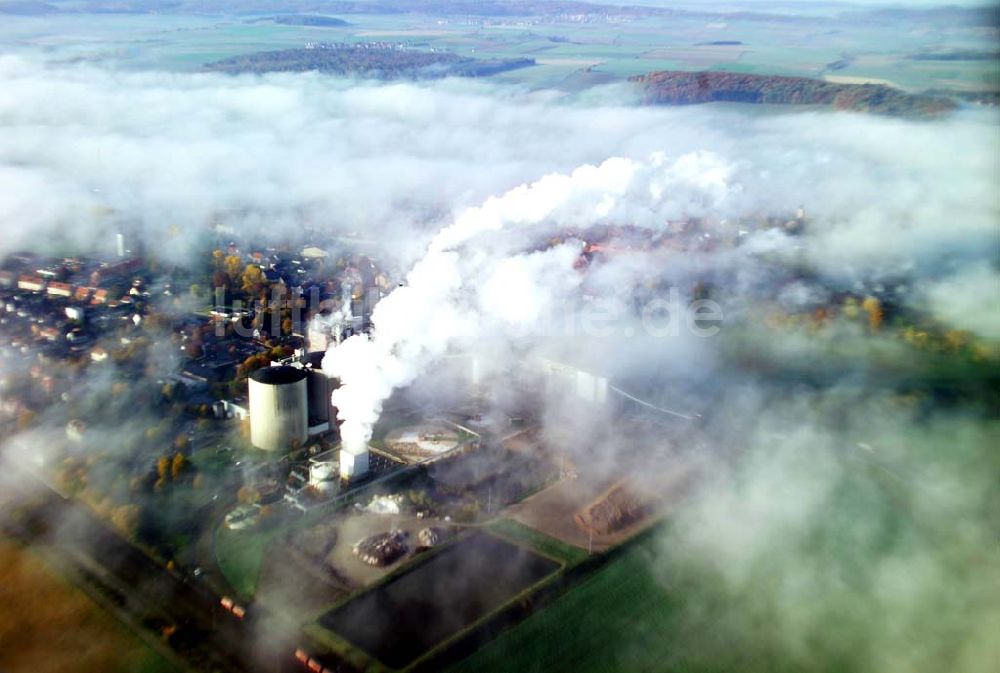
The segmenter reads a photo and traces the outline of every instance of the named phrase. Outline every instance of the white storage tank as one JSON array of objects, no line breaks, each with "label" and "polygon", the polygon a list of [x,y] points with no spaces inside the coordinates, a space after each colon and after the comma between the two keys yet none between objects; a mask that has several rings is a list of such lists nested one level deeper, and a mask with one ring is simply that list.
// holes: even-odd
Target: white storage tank
[{"label": "white storage tank", "polygon": [[270,451],[288,450],[296,443],[301,444],[306,441],[308,434],[307,374],[304,370],[288,366],[275,366],[259,369],[251,374],[249,382],[249,398],[251,433],[251,443],[258,448]]},{"label": "white storage tank", "polygon": [[333,460],[311,459],[309,465],[309,485],[322,492],[326,492],[335,488],[339,483],[339,466],[337,462]]}]

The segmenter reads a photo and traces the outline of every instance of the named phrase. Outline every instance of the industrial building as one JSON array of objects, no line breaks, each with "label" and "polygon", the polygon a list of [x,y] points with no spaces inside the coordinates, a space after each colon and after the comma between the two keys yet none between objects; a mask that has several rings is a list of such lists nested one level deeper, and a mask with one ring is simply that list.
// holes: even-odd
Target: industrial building
[{"label": "industrial building", "polygon": [[299,364],[307,374],[307,383],[309,430],[310,435],[328,431],[336,427],[336,409],[332,406],[331,395],[338,384],[336,380],[330,378],[322,369],[322,361],[325,353],[316,352],[305,354]]},{"label": "industrial building", "polygon": [[316,315],[307,323],[306,340],[307,352],[323,354],[334,344],[339,344],[345,329],[350,323],[350,319],[345,319],[339,313],[334,315]]},{"label": "industrial building", "polygon": [[607,377],[555,360],[542,357],[537,357],[538,363],[545,378],[545,383],[550,395],[556,396],[569,395],[591,404],[604,405],[608,403],[609,381]]},{"label": "industrial building", "polygon": [[360,451],[349,450],[345,448],[341,449],[339,453],[339,463],[341,478],[347,480],[355,479],[367,473],[369,469],[369,452],[366,447],[364,450]]},{"label": "industrial building", "polygon": [[286,366],[300,370],[305,373],[307,396],[307,424],[309,436],[318,435],[336,429],[336,421],[337,413],[336,408],[332,406],[331,395],[333,391],[339,384],[336,379],[332,379],[322,371],[322,362],[325,352],[310,352],[300,354],[278,361],[271,361],[273,366]]},{"label": "industrial building", "polygon": [[249,382],[249,399],[251,430],[251,442],[255,447],[269,451],[285,450],[305,442],[308,436],[308,413],[307,372],[303,369],[287,366],[273,366],[259,369],[251,374]]}]

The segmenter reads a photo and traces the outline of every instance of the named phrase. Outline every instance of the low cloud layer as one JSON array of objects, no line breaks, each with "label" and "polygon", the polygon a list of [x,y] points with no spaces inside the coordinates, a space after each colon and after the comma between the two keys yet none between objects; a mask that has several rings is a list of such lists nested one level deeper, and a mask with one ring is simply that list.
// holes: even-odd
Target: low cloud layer
[{"label": "low cloud layer", "polygon": [[[329,359],[329,370],[344,377],[338,406],[349,416],[344,438],[362,444],[384,398],[456,343],[494,355],[484,368],[504,373],[522,353],[520,323],[537,321],[580,290],[580,275],[573,271],[579,240],[538,250],[518,235],[527,226],[533,237],[596,221],[662,228],[666,220],[704,214],[717,223],[747,216],[789,217],[800,206],[806,210],[807,233],[794,238],[773,230],[753,235],[738,249],[703,255],[666,252],[643,263],[623,258],[587,278],[601,295],[631,287],[653,267],[679,286],[712,269],[740,285],[759,284],[768,255],[794,257],[811,276],[768,299],[791,309],[819,302],[826,292],[903,274],[913,286],[902,301],[953,327],[996,338],[997,237],[1000,132],[995,111],[970,109],[935,123],[794,110],[779,114],[721,106],[650,108],[631,106],[627,89],[612,86],[580,97],[454,80],[421,85],[360,83],[308,74],[257,77],[119,72],[86,67],[47,67],[23,58],[0,57],[0,219],[3,253],[19,248],[112,250],[114,231],[130,226],[163,256],[192,263],[212,223],[223,223],[244,234],[305,242],[311,234],[348,233],[393,243],[395,261],[410,277],[375,310],[376,339],[349,339]],[[995,589],[995,503],[986,448],[997,433],[976,413],[941,416],[890,407],[900,400],[836,389],[800,395],[772,382],[740,396],[704,372],[692,386],[715,387],[706,446],[721,447],[720,469],[698,498],[679,512],[664,544],[663,584],[677,587],[679,572],[706,573],[720,593],[704,599],[734,606],[733,639],[749,648],[763,635],[759,654],[807,666],[816,640],[851,671],[941,670],[953,661],[972,671],[990,658],[987,627],[997,623],[994,601],[963,614],[966,604]],[[673,374],[692,365],[690,342],[605,341],[602,361],[613,370],[648,369],[667,360]],[[897,526],[898,507],[885,493],[901,493],[910,523]],[[692,599],[681,618],[697,624],[700,604]]]},{"label": "low cloud layer", "polygon": [[738,187],[720,217],[763,212],[791,212],[801,204],[816,221],[822,259],[833,270],[905,259],[933,265],[980,254],[992,237],[999,205],[994,189],[1000,140],[993,111],[965,111],[944,122],[917,123],[847,114],[802,113],[748,115],[721,107],[658,109],[631,107],[627,89],[613,87],[586,95],[587,103],[567,95],[454,81],[425,84],[362,84],[309,74],[258,77],[116,72],[87,67],[49,68],[22,57],[0,57],[0,169],[5,185],[0,201],[5,249],[30,246],[57,233],[79,243],[104,240],[124,222],[138,223],[163,250],[181,258],[207,224],[225,220],[245,230],[301,232],[305,228],[364,233],[434,231],[452,215],[519,184],[615,156],[642,160],[656,150],[673,157],[710,150],[735,168],[730,184]]},{"label": "low cloud layer", "polygon": [[987,262],[966,265],[960,268],[953,274],[927,287],[925,295],[926,307],[941,322],[993,339],[1000,339],[1000,275],[998,275],[994,259],[992,266]]},{"label": "low cloud layer", "polygon": [[[972,415],[924,412],[893,399],[848,388],[819,394],[755,396],[742,402],[749,414],[731,417],[731,425],[742,437],[741,455],[726,469],[714,470],[697,497],[680,510],[663,537],[656,572],[665,585],[678,592],[677,630],[697,634],[684,645],[695,649],[726,641],[727,649],[715,662],[753,670],[842,670],[887,672],[948,670],[983,673],[993,668],[1000,649],[991,634],[1000,626],[1000,575],[996,533],[1000,520],[994,481],[998,427]],[[712,628],[699,630],[711,618]]]}]

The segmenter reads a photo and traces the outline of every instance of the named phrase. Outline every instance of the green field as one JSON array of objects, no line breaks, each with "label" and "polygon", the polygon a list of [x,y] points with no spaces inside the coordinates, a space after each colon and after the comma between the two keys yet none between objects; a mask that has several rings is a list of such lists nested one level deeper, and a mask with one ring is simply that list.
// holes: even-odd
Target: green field
[{"label": "green field", "polygon": [[[724,70],[757,74],[878,78],[908,89],[944,88],[955,89],[996,88],[1000,82],[1000,68],[996,60],[948,61],[915,61],[908,55],[940,47],[987,50],[994,48],[989,38],[972,28],[955,29],[942,44],[940,35],[888,24],[850,25],[835,31],[818,19],[815,23],[762,22],[735,18],[722,23],[687,17],[645,17],[623,23],[580,23],[549,18],[528,24],[516,21],[479,24],[456,19],[417,15],[351,15],[349,26],[329,28],[275,24],[252,16],[84,15],[38,17],[6,17],[0,27],[0,42],[9,46],[3,51],[30,53],[42,47],[49,61],[91,61],[128,69],[199,70],[204,63],[257,51],[303,47],[308,42],[400,42],[417,49],[438,49],[473,58],[536,58],[538,65],[495,76],[496,80],[540,88],[549,87],[573,90],[659,69]],[[708,43],[721,40],[741,44],[721,47]],[[826,65],[846,59],[837,70],[828,70]]]},{"label": "green field", "polygon": [[[977,465],[996,465],[994,428],[957,435],[950,452],[941,452],[942,439],[913,428],[894,450],[877,441],[878,449],[803,451],[799,444],[772,446],[736,467],[737,476],[690,508],[687,518],[660,527],[627,546],[564,595],[515,626],[451,669],[449,673],[655,671],[659,673],[690,671],[818,672],[910,670],[992,671],[1000,651],[993,634],[1000,623],[1000,587],[995,540],[997,500],[988,478],[977,472]],[[783,484],[812,482],[810,489],[782,493]]]},{"label": "green field", "polygon": [[282,532],[282,528],[277,526],[264,530],[253,530],[233,531],[221,525],[216,534],[215,545],[217,562],[226,579],[241,598],[247,599],[255,594],[266,548],[278,534]]},{"label": "green field", "polygon": [[586,551],[559,541],[510,519],[503,519],[489,526],[491,532],[510,541],[522,544],[542,554],[559,561],[568,566],[574,565],[588,557]]},{"label": "green field", "polygon": [[678,643],[673,625],[676,601],[652,576],[647,558],[651,552],[648,544],[638,545],[598,572],[593,578],[505,633],[472,656],[451,669],[451,673],[517,671],[521,673],[549,671],[574,671],[578,672],[662,670],[662,664],[677,655]]}]

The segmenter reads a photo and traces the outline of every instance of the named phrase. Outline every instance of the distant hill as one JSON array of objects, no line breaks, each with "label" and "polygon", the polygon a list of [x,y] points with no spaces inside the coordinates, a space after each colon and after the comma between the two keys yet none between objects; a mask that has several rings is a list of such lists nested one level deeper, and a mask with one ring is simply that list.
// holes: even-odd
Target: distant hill
[{"label": "distant hill", "polygon": [[0,0],[0,14],[18,15],[25,16],[38,16],[57,12],[60,10],[53,5],[33,0]]},{"label": "distant hill", "polygon": [[735,102],[760,104],[809,105],[825,105],[844,110],[860,111],[899,116],[917,117],[938,116],[954,110],[958,105],[950,98],[921,94],[911,94],[881,84],[843,84],[803,77],[772,76],[725,72],[661,71],[629,78],[641,88],[645,103],[655,105],[681,105],[714,102]]},{"label": "distant hill", "polygon": [[950,50],[934,51],[924,52],[913,54],[908,57],[912,60],[941,61],[994,61],[1000,59],[1000,51],[996,50],[990,51],[981,50],[955,49]]},{"label": "distant hill", "polygon": [[309,48],[263,51],[228,58],[204,65],[205,70],[230,73],[303,72],[310,71],[378,79],[433,79],[451,76],[464,77],[483,77],[514,69],[535,65],[534,59],[525,58],[509,59],[473,59],[446,52],[434,52],[365,43],[363,44],[319,45]]},{"label": "distant hill", "polygon": [[979,90],[959,91],[939,89],[932,89],[925,92],[926,95],[946,96],[977,105],[993,106],[994,107],[1000,106],[1000,91],[995,90]]},{"label": "distant hill", "polygon": [[878,22],[892,24],[908,21],[930,23],[939,29],[954,26],[977,26],[995,28],[1000,27],[1000,7],[995,3],[984,2],[981,6],[960,7],[943,1],[939,7],[895,7],[860,9],[842,12],[839,18],[864,23]]},{"label": "distant hill", "polygon": [[271,18],[274,23],[284,25],[293,25],[315,27],[343,27],[351,25],[349,22],[338,18],[325,16],[313,15],[280,15]]}]

